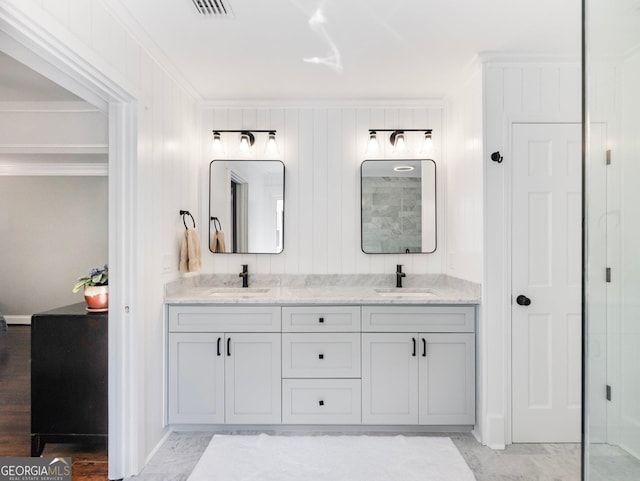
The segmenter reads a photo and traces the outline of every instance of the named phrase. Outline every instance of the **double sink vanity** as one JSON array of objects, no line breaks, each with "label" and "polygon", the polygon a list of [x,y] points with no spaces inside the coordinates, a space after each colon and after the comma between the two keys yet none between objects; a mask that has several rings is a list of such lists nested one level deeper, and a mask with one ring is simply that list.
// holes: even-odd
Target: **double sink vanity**
[{"label": "double sink vanity", "polygon": [[370,427],[392,426],[422,430],[446,429],[469,430],[475,424],[476,388],[476,315],[480,288],[475,284],[442,275],[408,275],[402,288],[395,287],[395,277],[387,275],[314,275],[252,276],[250,287],[239,287],[237,275],[201,276],[179,280],[167,286],[165,297],[168,323],[168,423],[174,426],[215,425],[287,426],[302,425],[327,429],[330,425]]}]

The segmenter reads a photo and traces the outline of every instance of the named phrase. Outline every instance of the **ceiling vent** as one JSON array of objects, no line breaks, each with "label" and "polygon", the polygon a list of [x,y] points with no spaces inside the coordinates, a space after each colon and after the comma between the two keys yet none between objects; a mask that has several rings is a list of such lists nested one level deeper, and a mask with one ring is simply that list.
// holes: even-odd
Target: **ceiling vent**
[{"label": "ceiling vent", "polygon": [[199,14],[207,16],[220,17],[233,17],[234,14],[229,4],[229,0],[192,0]]}]

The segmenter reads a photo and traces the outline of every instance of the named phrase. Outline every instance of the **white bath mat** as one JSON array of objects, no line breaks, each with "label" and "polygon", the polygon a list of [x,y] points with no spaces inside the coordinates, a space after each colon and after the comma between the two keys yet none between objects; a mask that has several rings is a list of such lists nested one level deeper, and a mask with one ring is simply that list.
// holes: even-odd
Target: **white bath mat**
[{"label": "white bath mat", "polygon": [[451,440],[443,437],[395,436],[274,436],[262,435],[215,435],[187,481],[474,481],[475,477]]}]

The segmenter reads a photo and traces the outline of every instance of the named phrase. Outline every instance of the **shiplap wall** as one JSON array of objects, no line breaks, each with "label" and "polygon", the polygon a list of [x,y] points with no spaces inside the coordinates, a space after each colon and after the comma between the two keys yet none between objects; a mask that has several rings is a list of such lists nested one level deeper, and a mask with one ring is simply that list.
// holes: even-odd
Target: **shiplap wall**
[{"label": "shiplap wall", "polygon": [[[579,62],[506,62],[490,61],[483,65],[484,139],[483,154],[485,166],[485,223],[484,276],[480,336],[480,378],[483,409],[481,415],[485,420],[483,438],[486,444],[498,448],[510,441],[509,403],[511,294],[510,220],[511,186],[511,123],[516,122],[581,122],[581,71]],[[501,165],[491,161],[490,154],[499,150],[505,158]]]},{"label": "shiplap wall", "polygon": [[[201,165],[203,197],[201,224],[204,249],[203,271],[213,273],[239,273],[241,264],[248,263],[250,272],[265,274],[323,274],[394,273],[398,264],[403,264],[407,273],[444,273],[445,226],[443,203],[445,187],[446,167],[442,157],[443,134],[442,105],[431,107],[400,108],[356,107],[209,108],[203,111],[202,148],[204,153]],[[209,164],[213,158],[211,151],[211,132],[217,129],[276,129],[281,161],[285,163],[285,237],[283,254],[231,255],[211,254],[207,249],[208,184]],[[438,204],[438,248],[434,254],[368,255],[361,252],[360,211],[360,163],[369,158],[421,158],[415,151],[419,148],[417,132],[407,154],[394,154],[388,142],[389,132],[379,132],[379,143],[385,148],[378,157],[368,157],[366,153],[369,128],[433,128],[434,150],[432,156],[437,164]],[[252,158],[265,158],[263,140],[259,138]],[[226,141],[228,148],[223,158],[245,158],[232,151],[232,142]],[[236,141],[231,133],[226,139]]]},{"label": "shiplap wall", "polygon": [[447,100],[445,108],[447,174],[447,195],[445,199],[446,233],[446,274],[465,279],[478,283],[482,283],[483,239],[483,165],[482,148],[483,144],[482,101],[482,70],[478,64],[469,77]]},{"label": "shiplap wall", "polygon": [[127,427],[135,434],[136,452],[126,454],[131,458],[125,461],[134,472],[110,473],[113,478],[136,474],[167,432],[164,426],[164,335],[163,312],[164,284],[177,276],[178,253],[183,229],[179,209],[199,210],[199,121],[197,101],[190,87],[160,64],[136,36],[144,34],[131,27],[129,19],[119,18],[108,3],[100,0],[23,0],[12,2],[11,6],[29,18],[37,20],[47,34],[53,36],[136,99],[138,145],[136,163],[137,218],[135,251],[131,254],[136,260],[139,274],[136,296],[132,301],[131,321],[136,324],[135,332],[144,332],[144,339],[130,339],[144,352],[141,357],[145,365],[139,392],[131,394],[141,408],[142,427]]}]

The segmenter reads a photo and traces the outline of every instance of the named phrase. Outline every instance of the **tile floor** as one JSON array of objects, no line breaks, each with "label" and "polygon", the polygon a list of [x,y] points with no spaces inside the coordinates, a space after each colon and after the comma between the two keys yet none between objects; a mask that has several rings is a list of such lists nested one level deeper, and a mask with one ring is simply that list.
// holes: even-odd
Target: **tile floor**
[{"label": "tile floor", "polygon": [[[478,481],[580,481],[580,444],[521,444],[508,446],[505,451],[495,451],[479,444],[471,434],[463,433],[453,433],[449,435],[456,445]],[[209,443],[212,433],[176,432],[171,434],[167,440],[139,476],[131,479],[137,481],[185,481]]]}]

